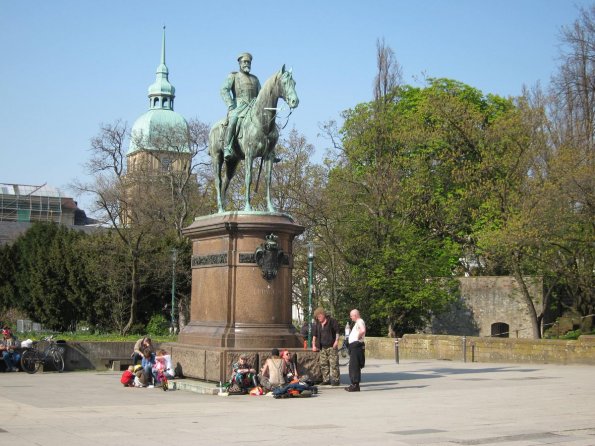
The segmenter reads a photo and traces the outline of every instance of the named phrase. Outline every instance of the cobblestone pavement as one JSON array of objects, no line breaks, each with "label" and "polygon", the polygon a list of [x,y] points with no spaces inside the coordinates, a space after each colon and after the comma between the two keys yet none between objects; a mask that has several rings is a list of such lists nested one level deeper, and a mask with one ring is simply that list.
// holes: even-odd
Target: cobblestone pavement
[{"label": "cobblestone pavement", "polygon": [[[40,374],[0,373],[0,445],[29,446],[129,445],[159,442],[170,445],[250,445],[307,445],[314,442],[330,445],[471,445],[522,446],[552,444],[595,446],[595,368],[591,366],[528,364],[486,364],[439,361],[392,361],[368,359],[363,374],[362,392],[346,393],[342,387],[320,387],[320,393],[310,398],[275,399],[264,396],[212,396],[177,390],[123,388],[119,383],[119,373],[101,372],[46,373]],[[342,383],[347,385],[347,370],[342,370]]]}]

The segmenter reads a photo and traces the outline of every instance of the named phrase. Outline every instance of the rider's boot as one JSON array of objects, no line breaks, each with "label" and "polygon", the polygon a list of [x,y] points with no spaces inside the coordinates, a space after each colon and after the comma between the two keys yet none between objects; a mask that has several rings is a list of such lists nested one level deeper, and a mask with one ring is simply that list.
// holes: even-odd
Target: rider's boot
[{"label": "rider's boot", "polygon": [[229,125],[226,130],[225,138],[224,153],[224,160],[227,161],[231,160],[233,157],[233,131]]}]

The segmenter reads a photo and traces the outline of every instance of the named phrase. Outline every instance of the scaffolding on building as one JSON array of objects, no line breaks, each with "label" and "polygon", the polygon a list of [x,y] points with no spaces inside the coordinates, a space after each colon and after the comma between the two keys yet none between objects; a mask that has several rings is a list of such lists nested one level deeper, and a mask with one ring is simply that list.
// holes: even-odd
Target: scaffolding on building
[{"label": "scaffolding on building", "polygon": [[50,221],[61,223],[63,218],[62,199],[62,193],[57,189],[49,186],[45,183],[39,186],[31,185],[14,184],[0,183],[0,221],[32,222],[35,221]]}]

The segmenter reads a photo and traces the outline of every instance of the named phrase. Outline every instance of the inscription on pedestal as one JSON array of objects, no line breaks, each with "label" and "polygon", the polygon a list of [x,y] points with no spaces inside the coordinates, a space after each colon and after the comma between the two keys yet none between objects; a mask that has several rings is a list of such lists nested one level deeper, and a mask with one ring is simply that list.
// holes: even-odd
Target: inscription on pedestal
[{"label": "inscription on pedestal", "polygon": [[213,254],[198,256],[200,255],[193,255],[191,259],[191,267],[193,268],[202,266],[220,264],[224,264],[228,263],[227,253],[222,253],[220,254]]},{"label": "inscription on pedestal", "polygon": [[248,264],[256,264],[256,257],[254,253],[239,253],[239,263]]}]

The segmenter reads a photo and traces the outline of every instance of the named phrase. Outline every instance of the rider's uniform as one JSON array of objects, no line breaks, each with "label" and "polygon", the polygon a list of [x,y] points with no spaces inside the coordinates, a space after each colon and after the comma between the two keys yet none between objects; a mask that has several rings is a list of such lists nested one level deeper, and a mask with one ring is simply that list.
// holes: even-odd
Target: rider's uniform
[{"label": "rider's uniform", "polygon": [[224,101],[233,114],[239,117],[243,117],[248,106],[252,100],[256,98],[261,88],[260,83],[257,77],[251,74],[247,74],[242,72],[233,72],[228,75],[221,88],[221,95]]}]

